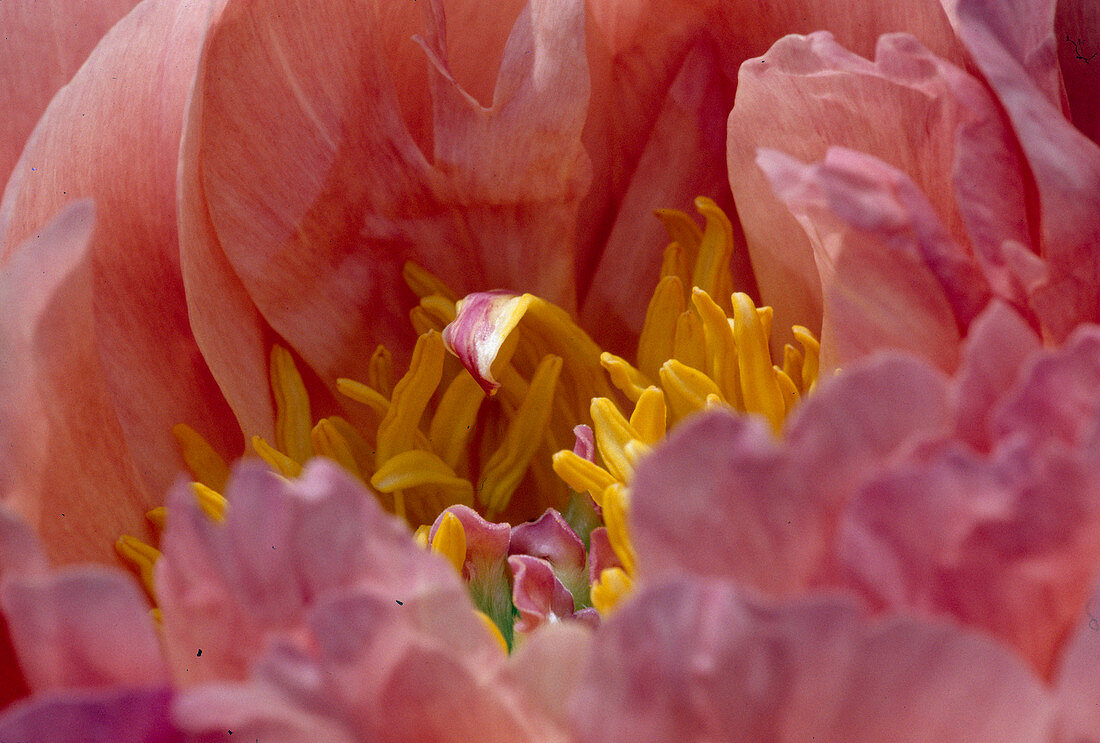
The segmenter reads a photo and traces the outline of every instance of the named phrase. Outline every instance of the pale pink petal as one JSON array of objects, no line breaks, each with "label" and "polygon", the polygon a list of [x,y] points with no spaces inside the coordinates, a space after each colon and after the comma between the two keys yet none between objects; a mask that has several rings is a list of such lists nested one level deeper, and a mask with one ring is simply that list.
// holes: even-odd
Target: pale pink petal
[{"label": "pale pink petal", "polygon": [[1100,243],[1100,148],[1065,120],[1053,26],[1055,0],[1020,0],[1006,3],[999,0],[953,0],[948,3],[959,34],[974,61],[1002,103],[1010,119],[1033,176],[1038,193],[1042,256],[1052,264],[1050,283],[1034,295],[1033,302],[1046,330],[1058,340],[1065,338],[1077,322],[1100,320],[1100,255],[1095,247]]},{"label": "pale pink petal", "polygon": [[67,83],[103,35],[136,4],[138,0],[103,0],[96,2],[71,3],[64,0],[39,0],[34,2],[6,2],[0,5],[0,28],[4,29],[3,43],[0,47],[0,110],[5,112],[5,124],[0,134],[0,186],[6,182],[27,138],[55,93]]},{"label": "pale pink petal", "polygon": [[555,623],[572,616],[574,609],[574,596],[555,575],[550,563],[543,559],[526,555],[512,555],[507,559],[513,576],[512,601],[520,615],[516,625],[517,632],[530,633],[546,623]]},{"label": "pale pink petal", "polygon": [[548,560],[555,568],[568,569],[582,569],[587,561],[583,541],[556,510],[550,508],[537,520],[512,527],[508,553],[514,555],[528,555]]},{"label": "pale pink petal", "polygon": [[1100,6],[1090,0],[1058,0],[1054,28],[1058,57],[1073,124],[1096,144],[1100,144],[1100,99],[1095,94],[1100,78],[1097,63],[1100,57],[1095,57],[1100,37]]},{"label": "pale pink petal", "polygon": [[[240,433],[207,370],[191,334],[180,271],[176,222],[176,170],[182,116],[201,41],[214,0],[182,4],[169,0],[157,0],[140,4],[106,35],[70,83],[58,93],[40,121],[11,177],[0,211],[0,261],[8,261],[21,241],[40,233],[42,225],[70,200],[87,196],[95,202],[96,222],[89,255],[95,301],[86,308],[85,332],[102,365],[108,399],[115,411],[136,471],[130,475],[146,504],[158,504],[182,464],[170,429],[180,421],[193,424],[222,451],[240,449]],[[112,482],[93,483],[101,493],[111,492]],[[83,458],[78,441],[70,456]]]},{"label": "pale pink petal", "polygon": [[10,708],[0,719],[0,739],[21,743],[71,743],[75,740],[88,743],[184,743],[185,738],[171,720],[170,709],[173,694],[167,688],[108,689],[36,698]]},{"label": "pale pink petal", "polygon": [[[632,357],[652,290],[656,286],[663,252],[669,241],[663,226],[653,213],[656,208],[675,208],[695,214],[694,198],[701,195],[715,200],[727,214],[734,215],[726,174],[720,165],[725,155],[725,120],[733,99],[733,80],[722,73],[720,53],[713,44],[704,41],[695,45],[687,54],[673,80],[620,199],[613,224],[597,264],[577,273],[585,296],[581,314],[582,324],[593,329],[597,342],[612,351]],[[732,262],[737,290],[756,292],[741,233],[735,226],[736,238]]]},{"label": "pale pink petal", "polygon": [[[405,260],[414,260],[463,292],[490,285],[537,290],[568,305],[574,302],[571,244],[577,201],[587,182],[587,163],[579,139],[587,97],[581,4],[535,0],[520,15],[504,50],[491,107],[483,108],[450,79],[441,39],[443,19],[434,4],[424,9],[430,21],[425,51],[399,61],[430,70],[434,107],[433,158],[426,158],[406,129],[393,83],[410,79],[402,72],[391,79],[381,25],[399,17],[362,3],[230,3],[208,40],[201,72],[202,112],[188,122],[188,134],[201,142],[199,167],[211,233],[263,318],[329,384],[337,376],[365,376],[364,343],[386,342],[401,360],[411,345],[405,315],[415,300],[398,278]],[[209,343],[210,365],[225,379],[236,368],[225,347]],[[205,339],[217,332],[212,312],[195,331]],[[198,277],[188,287],[200,297],[208,290]],[[496,19],[498,9],[482,6],[487,17]],[[235,282],[229,278],[212,282],[210,288]],[[306,48],[325,53],[300,54]]]},{"label": "pale pink petal", "polygon": [[[806,37],[788,36],[775,43],[765,55],[742,64],[736,102],[729,120],[729,175],[764,300],[777,308],[777,324],[782,328],[796,322],[816,328],[821,309],[810,245],[792,218],[785,213],[754,164],[758,148],[778,149],[803,160],[820,160],[829,146],[842,146],[872,154],[908,174],[928,197],[952,238],[968,252],[968,230],[974,232],[975,246],[994,256],[1004,238],[1026,239],[1022,208],[1023,182],[1010,149],[1013,140],[994,101],[977,82],[958,68],[933,55],[912,36],[893,33],[878,39],[873,62],[841,47],[829,32],[817,32]],[[982,194],[965,182],[966,194],[956,202],[953,170],[976,158],[996,160],[1004,178],[1000,195]]]},{"label": "pale pink petal", "polygon": [[982,451],[987,451],[992,443],[992,435],[990,413],[1014,383],[1025,361],[1040,349],[1040,340],[1032,328],[1011,308],[999,301],[994,301],[972,325],[962,347],[959,371],[952,383],[952,394],[956,418],[955,429],[957,437]]},{"label": "pale pink petal", "polygon": [[8,449],[0,460],[0,486],[5,504],[25,519],[42,540],[45,551],[54,563],[87,559],[114,563],[113,542],[124,532],[151,538],[143,515],[155,498],[138,485],[131,451],[126,444],[97,347],[93,308],[96,288],[92,258],[93,208],[88,201],[73,203],[14,252],[0,270],[0,295],[4,308],[0,320],[0,436]]},{"label": "pale pink petal", "polygon": [[842,521],[836,548],[848,579],[880,607],[890,611],[908,610],[951,616],[967,626],[982,628],[1016,650],[1041,676],[1049,678],[1064,639],[1077,621],[1094,578],[1100,554],[1100,486],[1090,468],[1066,455],[1022,445],[1001,448],[992,459],[981,458],[959,444],[949,443],[925,454],[922,460],[882,473],[859,492]]},{"label": "pale pink petal", "polygon": [[591,648],[593,633],[578,621],[549,625],[526,637],[510,657],[501,674],[502,681],[518,689],[530,712],[544,715],[562,730],[568,730],[568,704],[574,690],[580,682],[585,663]]},{"label": "pale pink petal", "polygon": [[777,605],[755,599],[724,582],[683,581],[649,589],[614,614],[594,637],[592,660],[573,702],[580,742],[641,743],[676,740],[795,743],[809,740],[824,743],[938,743],[943,740],[1045,742],[1052,733],[1051,705],[1041,685],[1015,657],[986,639],[967,634],[952,626],[901,618],[872,623],[850,600],[814,597]]},{"label": "pale pink petal", "polygon": [[177,696],[172,709],[174,721],[181,729],[205,742],[262,741],[266,743],[300,743],[307,740],[318,743],[356,743],[359,739],[338,719],[311,712],[296,706],[276,689],[260,684],[238,684],[210,683],[184,691]]},{"label": "pale pink petal", "polygon": [[184,484],[174,491],[157,574],[158,597],[163,613],[168,654],[180,683],[194,683],[207,678],[245,678],[269,637],[302,636],[311,607],[327,598],[355,589],[382,596],[395,607],[416,616],[424,603],[469,607],[468,599],[453,569],[437,557],[415,546],[406,527],[382,510],[371,495],[332,462],[316,458],[295,482],[288,482],[254,462],[239,466],[226,494],[230,504],[225,525],[214,524],[194,504],[190,488]]},{"label": "pale pink petal", "polygon": [[1085,443],[1100,417],[1100,329],[1095,326],[1081,326],[1060,349],[1030,357],[1022,373],[1018,385],[1007,392],[991,413],[993,435],[999,438],[1025,436],[1032,446],[1053,440],[1069,445]]},{"label": "pale pink petal", "polygon": [[0,602],[21,667],[32,690],[43,691],[75,687],[102,687],[120,685],[151,685],[167,681],[167,671],[147,602],[130,576],[96,567],[80,567],[38,577],[12,577],[5,580],[0,591]]},{"label": "pale pink petal", "polygon": [[1100,738],[1100,705],[1096,704],[1100,696],[1100,674],[1096,673],[1100,665],[1100,642],[1096,642],[1100,634],[1100,595],[1095,586],[1063,649],[1063,653],[1054,682],[1056,696],[1059,703],[1061,730],[1065,740],[1087,740]]},{"label": "pale pink petal", "polygon": [[830,147],[823,162],[811,166],[776,151],[761,150],[756,161],[770,181],[775,193],[802,226],[812,248],[823,291],[822,366],[827,369],[843,366],[878,349],[901,349],[922,356],[941,369],[951,371],[957,362],[959,333],[988,300],[988,290],[973,260],[947,235],[931,207],[912,182],[901,172],[869,156],[850,150]]},{"label": "pale pink petal", "polygon": [[631,533],[638,555],[638,573],[646,579],[685,572],[736,579],[773,592],[793,592],[831,573],[827,554],[836,518],[854,486],[894,455],[946,430],[948,409],[943,380],[921,363],[887,357],[865,362],[826,384],[805,402],[788,427],[785,443],[777,440],[761,420],[718,411],[702,415],[680,428],[640,464],[632,485]]}]

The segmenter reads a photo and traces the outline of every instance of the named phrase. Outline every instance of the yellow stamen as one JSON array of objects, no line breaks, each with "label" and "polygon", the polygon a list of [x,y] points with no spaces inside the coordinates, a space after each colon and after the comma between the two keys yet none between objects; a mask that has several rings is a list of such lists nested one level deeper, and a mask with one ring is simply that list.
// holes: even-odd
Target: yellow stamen
[{"label": "yellow stamen", "polygon": [[479,610],[475,610],[476,614],[500,646],[503,652],[507,655],[509,651],[508,645],[501,631],[494,621],[485,613]]},{"label": "yellow stamen", "polygon": [[739,366],[734,335],[725,312],[708,294],[699,288],[694,288],[692,294],[692,302],[701,319],[703,325],[708,362],[706,370],[711,378],[717,385],[724,399],[736,406],[742,406],[739,373]]},{"label": "yellow stamen", "polygon": [[633,575],[636,568],[636,560],[635,555],[628,531],[626,516],[629,506],[629,489],[620,483],[615,483],[607,488],[603,495],[603,515],[607,530],[608,539],[612,548],[628,574]]},{"label": "yellow stamen", "polygon": [[780,388],[775,376],[767,340],[755,306],[747,294],[737,293],[732,296],[734,317],[733,327],[737,345],[740,376],[744,404],[748,412],[764,414],[776,432],[781,430],[786,408]]},{"label": "yellow stamen", "polygon": [[404,265],[402,271],[402,276],[405,282],[418,298],[422,298],[433,295],[439,295],[453,303],[458,299],[447,285],[432,274],[411,261],[407,261]]},{"label": "yellow stamen", "polygon": [[198,482],[192,482],[191,486],[195,495],[199,507],[208,518],[217,523],[224,521],[227,502],[225,498],[219,493]]},{"label": "yellow stamen", "polygon": [[621,568],[613,567],[602,571],[597,582],[591,587],[591,600],[593,605],[601,615],[608,616],[615,607],[621,602],[623,598],[631,592],[633,581]]},{"label": "yellow stamen", "polygon": [[554,472],[574,490],[578,492],[588,492],[599,506],[604,491],[607,487],[616,482],[615,478],[604,469],[568,450],[562,450],[555,453],[552,460]]},{"label": "yellow stamen", "polygon": [[661,279],[650,301],[637,348],[638,368],[648,379],[656,379],[661,364],[674,355],[673,341],[678,319],[685,309],[683,284],[677,276],[669,276]]},{"label": "yellow stamen", "polygon": [[695,311],[685,310],[677,319],[673,342],[674,353],[672,357],[685,365],[701,371],[706,369],[705,356],[705,335],[701,319]]},{"label": "yellow stamen", "polygon": [[467,453],[479,410],[485,396],[481,389],[472,376],[465,372],[460,372],[452,381],[442,395],[430,424],[428,437],[431,444],[445,463],[452,468],[456,468]]},{"label": "yellow stamen", "polygon": [[546,432],[549,424],[552,399],[562,364],[562,358],[558,356],[546,356],[537,368],[522,404],[510,424],[504,438],[483,469],[479,499],[486,507],[487,517],[491,517],[504,509]]},{"label": "yellow stamen", "polygon": [[793,334],[803,347],[803,354],[804,358],[802,366],[801,383],[803,393],[812,391],[816,383],[819,371],[820,344],[810,331],[804,327],[796,325],[792,327]]},{"label": "yellow stamen", "polygon": [[368,363],[368,383],[373,391],[377,390],[384,399],[388,400],[393,388],[393,373],[392,356],[385,346],[379,345],[372,355]]},{"label": "yellow stamen", "polygon": [[660,368],[660,380],[667,396],[668,406],[675,420],[679,421],[705,406],[708,395],[714,395],[722,399],[721,393],[716,384],[704,373],[682,363],[676,359],[670,359]]},{"label": "yellow stamen", "polygon": [[253,436],[251,443],[254,451],[277,471],[285,477],[290,478],[297,478],[301,473],[302,468],[301,464],[271,446],[266,440],[259,436]]},{"label": "yellow stamen", "polygon": [[659,387],[651,386],[644,390],[637,400],[629,421],[630,425],[637,433],[640,440],[649,445],[654,445],[664,437],[666,430],[666,410],[664,393]]},{"label": "yellow stamen", "polygon": [[376,467],[380,467],[391,457],[412,448],[421,417],[441,379],[445,349],[440,334],[429,332],[420,336],[415,345],[409,369],[395,387],[389,409],[379,426],[376,454]]},{"label": "yellow stamen", "polygon": [[345,378],[337,378],[336,383],[337,390],[349,398],[368,406],[382,417],[388,413],[390,406],[390,401],[388,397],[370,386],[357,381]]},{"label": "yellow stamen", "polygon": [[636,402],[643,392],[651,383],[642,373],[620,357],[604,351],[600,357],[601,364],[608,374],[614,386],[625,394],[632,402]]},{"label": "yellow stamen", "polygon": [[783,372],[799,387],[801,392],[803,360],[803,356],[801,352],[791,344],[785,344],[782,368]]},{"label": "yellow stamen", "polygon": [[466,555],[467,543],[464,528],[460,520],[452,512],[445,512],[431,544],[431,550],[441,555],[447,559],[460,575],[463,571]]},{"label": "yellow stamen", "polygon": [[131,564],[137,571],[143,587],[152,599],[156,599],[153,568],[161,553],[157,549],[132,536],[124,535],[119,537],[115,544],[115,549],[119,556]]},{"label": "yellow stamen", "polygon": [[612,401],[606,398],[596,398],[591,402],[590,411],[597,448],[609,471],[618,481],[629,481],[633,472],[633,467],[624,450],[624,446],[632,439],[639,439],[640,435],[621,414]]},{"label": "yellow stamen", "polygon": [[146,512],[146,518],[159,530],[165,529],[167,511],[165,507],[159,506]]},{"label": "yellow stamen", "polygon": [[452,468],[432,452],[416,449],[411,449],[393,456],[378,468],[370,480],[372,487],[385,494],[425,485],[437,486],[448,490],[458,503],[472,505],[472,485],[468,480],[458,477]]},{"label": "yellow stamen", "polygon": [[779,385],[785,406],[784,412],[784,416],[790,413],[800,400],[800,394],[798,388],[790,377],[779,367],[773,367],[776,379]]},{"label": "yellow stamen", "polygon": [[732,289],[729,265],[733,247],[733,230],[729,219],[713,200],[705,197],[697,197],[695,201],[696,208],[705,219],[706,224],[700,244],[698,256],[692,278],[692,286],[698,287],[713,297],[726,297]]},{"label": "yellow stamen", "polygon": [[326,419],[321,419],[311,431],[311,439],[312,447],[318,456],[324,456],[337,462],[346,470],[359,479],[363,479],[357,463],[353,455],[349,444],[340,433],[335,425]]},{"label": "yellow stamen", "polygon": [[270,381],[276,404],[276,443],[279,449],[296,462],[303,463],[313,455],[310,433],[312,427],[309,400],[303,380],[296,367],[290,352],[278,345],[272,345],[270,361]]},{"label": "yellow stamen", "polygon": [[229,468],[225,461],[199,433],[189,426],[181,423],[173,427],[172,432],[177,441],[182,456],[188,468],[196,480],[218,491],[224,490],[229,477]]}]

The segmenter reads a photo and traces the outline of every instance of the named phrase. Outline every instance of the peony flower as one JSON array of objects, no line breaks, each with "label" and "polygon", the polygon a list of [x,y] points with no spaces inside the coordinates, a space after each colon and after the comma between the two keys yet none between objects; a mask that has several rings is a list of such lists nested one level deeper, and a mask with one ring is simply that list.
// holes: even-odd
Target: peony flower
[{"label": "peony flower", "polygon": [[[1097,564],[1090,361],[1095,355],[1098,155],[1089,96],[1062,96],[1065,66],[1088,58],[1054,58],[1048,3],[1010,9],[986,2],[884,4],[869,16],[805,4],[545,2],[511,8],[433,1],[416,10],[381,3],[144,2],[119,22],[49,105],[15,163],[0,209],[1,358],[0,421],[12,454],[0,469],[3,501],[32,526],[52,562],[111,561],[109,545],[134,566],[154,606],[151,620],[133,583],[104,568],[50,568],[16,520],[9,527],[0,599],[29,698],[0,718],[0,733],[35,738],[94,721],[100,739],[257,737],[402,740],[804,737],[817,731],[871,740],[895,729],[866,723],[973,689],[994,711],[972,722],[956,707],[905,724],[906,735],[1053,738],[1055,729],[1095,733],[1079,702],[1093,685],[1084,619]],[[1079,43],[1099,19],[1068,2],[1056,19]],[[134,669],[100,659],[131,632],[142,642]],[[185,465],[195,481],[159,498]],[[229,468],[246,447],[268,463]],[[998,188],[975,187],[976,169],[987,169]],[[841,680],[803,667],[836,666]]]}]

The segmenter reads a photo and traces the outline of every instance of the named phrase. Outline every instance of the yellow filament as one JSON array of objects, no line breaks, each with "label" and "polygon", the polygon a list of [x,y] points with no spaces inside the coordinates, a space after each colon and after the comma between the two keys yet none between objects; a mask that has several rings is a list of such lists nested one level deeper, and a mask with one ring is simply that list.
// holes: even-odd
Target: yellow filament
[{"label": "yellow filament", "polygon": [[793,326],[792,330],[795,337],[803,347],[803,354],[804,358],[802,366],[801,380],[803,392],[811,392],[816,384],[819,371],[820,344],[810,331],[802,326]]},{"label": "yellow filament", "polygon": [[637,432],[639,438],[642,442],[651,446],[655,444],[664,437],[666,430],[666,415],[665,396],[661,389],[655,386],[651,386],[644,390],[637,400],[629,421],[630,426]]},{"label": "yellow filament", "polygon": [[785,406],[784,415],[787,416],[800,400],[800,394],[798,388],[790,377],[779,367],[774,366],[774,373],[782,394]]},{"label": "yellow filament", "polygon": [[432,295],[439,295],[453,303],[458,299],[447,285],[434,275],[411,261],[407,261],[404,265],[402,271],[402,276],[405,282],[418,298],[422,298]]},{"label": "yellow filament", "polygon": [[278,472],[288,478],[297,478],[301,473],[302,468],[301,464],[276,449],[260,436],[254,436],[251,441],[252,446],[255,452]]},{"label": "yellow filament", "polygon": [[621,568],[614,567],[602,570],[597,582],[591,587],[591,600],[593,605],[601,615],[607,616],[621,601],[627,595],[631,592],[633,581]]},{"label": "yellow filament", "polygon": [[734,332],[737,344],[743,400],[747,411],[764,415],[777,433],[781,430],[786,408],[780,388],[775,375],[768,346],[768,338],[764,335],[759,316],[751,299],[745,293],[737,293],[732,296],[734,317]]},{"label": "yellow filament", "polygon": [[467,542],[464,528],[460,520],[452,512],[445,512],[434,537],[431,542],[431,550],[441,555],[448,560],[458,573],[462,573],[466,556]]},{"label": "yellow filament", "polygon": [[379,345],[372,355],[368,363],[368,385],[379,392],[384,399],[388,400],[393,388],[393,371],[392,356],[385,346]]},{"label": "yellow filament", "polygon": [[129,563],[137,570],[142,584],[149,596],[155,600],[156,596],[154,582],[154,566],[161,554],[156,548],[128,535],[124,535],[119,537],[115,544],[115,548],[120,557]]},{"label": "yellow filament", "polygon": [[151,509],[145,513],[146,517],[157,529],[162,530],[165,528],[167,512],[166,508],[162,506]]},{"label": "yellow filament", "polygon": [[633,467],[623,448],[629,440],[640,438],[639,434],[622,415],[611,400],[604,398],[597,398],[592,400],[590,408],[596,445],[610,473],[619,481],[629,481],[633,473]]},{"label": "yellow filament", "polygon": [[679,316],[685,311],[683,284],[677,276],[667,276],[659,282],[648,306],[637,349],[638,368],[648,379],[656,379],[660,365],[673,356],[674,352],[673,341]]},{"label": "yellow filament", "polygon": [[346,470],[360,480],[364,479],[353,453],[351,445],[338,429],[337,425],[327,419],[321,419],[314,427],[311,432],[312,447],[318,456],[324,456],[337,462]]},{"label": "yellow filament", "polygon": [[537,448],[545,435],[549,424],[552,400],[558,377],[562,367],[562,358],[558,356],[547,356],[541,361],[534,374],[523,402],[509,426],[503,440],[489,459],[483,471],[479,499],[486,507],[487,516],[491,518],[505,508]]},{"label": "yellow filament", "polygon": [[711,378],[717,385],[724,399],[736,406],[741,406],[741,397],[738,361],[734,335],[725,312],[713,300],[709,294],[696,287],[692,293],[692,302],[701,319],[703,327],[708,361],[706,370]]},{"label": "yellow filament", "polygon": [[464,371],[456,375],[441,397],[430,424],[428,437],[434,450],[438,452],[442,460],[452,468],[456,468],[467,452],[480,407],[485,397],[480,387],[470,374]]},{"label": "yellow filament", "polygon": [[601,366],[607,371],[613,385],[622,392],[631,402],[636,402],[643,392],[651,383],[642,373],[620,357],[604,351],[600,357]]},{"label": "yellow filament", "polygon": [[701,320],[697,313],[691,310],[685,310],[677,319],[673,342],[673,357],[685,365],[701,371],[706,370],[705,355],[705,335]]},{"label": "yellow filament", "polygon": [[721,392],[715,383],[704,373],[682,363],[674,358],[662,365],[660,372],[661,383],[667,397],[668,406],[675,420],[679,421],[705,406],[708,395],[714,395],[721,398]]},{"label": "yellow filament", "polygon": [[782,368],[785,375],[789,378],[802,390],[802,379],[803,357],[801,352],[791,344],[785,344]]},{"label": "yellow filament", "polygon": [[468,504],[472,502],[472,486],[469,481],[457,476],[453,469],[432,452],[418,449],[411,449],[393,456],[379,467],[370,480],[371,485],[380,492],[387,493],[425,485],[432,485],[444,488],[454,493],[460,502]]},{"label": "yellow filament", "polygon": [[700,244],[699,252],[692,278],[692,286],[698,287],[713,297],[726,297],[731,289],[729,265],[733,247],[733,235],[732,226],[728,218],[715,202],[705,197],[697,197],[695,201],[696,208],[705,218],[706,224]]},{"label": "yellow filament", "polygon": [[383,464],[394,455],[412,448],[421,417],[441,379],[445,349],[440,334],[429,332],[419,336],[413,352],[409,370],[395,386],[390,406],[378,427],[376,457],[376,467]]},{"label": "yellow filament", "polygon": [[622,564],[625,571],[632,576],[635,572],[636,558],[628,532],[626,516],[629,505],[629,489],[621,483],[615,483],[607,488],[603,495],[603,515],[607,530],[608,539],[612,548]]},{"label": "yellow filament", "polygon": [[388,413],[390,406],[390,400],[383,394],[370,386],[357,381],[345,378],[338,378],[336,382],[337,390],[349,398],[366,405],[383,417]]},{"label": "yellow filament", "polygon": [[440,324],[440,327],[444,327],[456,318],[455,302],[438,295],[433,295],[422,298],[420,302],[420,307],[427,315]]},{"label": "yellow filament", "polygon": [[228,501],[219,493],[198,482],[192,482],[191,486],[199,506],[205,515],[211,520],[218,523],[224,521]]},{"label": "yellow filament", "polygon": [[309,399],[302,379],[288,350],[278,345],[272,345],[270,361],[270,381],[276,404],[276,443],[279,449],[296,462],[304,462],[312,456],[312,447],[310,439],[310,432],[312,428]]},{"label": "yellow filament", "polygon": [[218,491],[224,490],[229,477],[229,469],[225,461],[199,433],[189,426],[181,423],[173,427],[172,432],[176,439],[185,463],[196,480]]},{"label": "yellow filament", "polygon": [[594,463],[568,450],[557,451],[553,456],[552,461],[554,472],[574,490],[578,492],[588,492],[598,505],[602,500],[602,494],[607,487],[616,482],[615,477]]}]

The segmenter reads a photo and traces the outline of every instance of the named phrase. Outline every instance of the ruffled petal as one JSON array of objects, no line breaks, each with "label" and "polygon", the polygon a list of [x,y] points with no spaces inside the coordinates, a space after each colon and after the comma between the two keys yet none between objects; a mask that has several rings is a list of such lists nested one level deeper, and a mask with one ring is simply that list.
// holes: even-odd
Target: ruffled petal
[{"label": "ruffled petal", "polygon": [[67,83],[103,35],[136,4],[138,0],[105,0],[98,2],[74,4],[61,0],[25,3],[8,2],[0,6],[0,25],[4,30],[4,42],[0,47],[0,107],[5,113],[5,124],[0,135],[0,184],[5,183],[37,121],[58,89]]},{"label": "ruffled petal", "polygon": [[561,581],[556,577],[550,563],[546,560],[528,555],[512,555],[507,559],[513,575],[512,599],[520,616],[515,628],[521,633],[531,633],[546,623],[555,623],[572,616],[574,611],[574,597]]},{"label": "ruffled petal", "polygon": [[[191,422],[221,451],[240,450],[240,433],[205,366],[191,333],[180,273],[176,220],[176,173],[181,121],[201,41],[214,0],[185,4],[160,0],[139,5],[106,35],[70,83],[52,100],[16,166],[0,209],[0,260],[8,261],[19,242],[39,233],[43,224],[71,199],[89,196],[96,204],[96,227],[90,250],[94,303],[87,306],[94,350],[101,361],[109,401],[116,411],[138,482],[150,506],[158,504],[182,464],[170,429],[179,422]],[[92,483],[101,493],[110,492],[111,482]]]},{"label": "ruffled petal", "polygon": [[536,521],[520,524],[512,528],[509,546],[509,554],[529,555],[547,560],[556,568],[567,569],[583,569],[587,560],[583,541],[558,512],[553,509],[549,509]]},{"label": "ruffled petal", "polygon": [[904,174],[865,154],[831,147],[820,165],[807,165],[775,151],[761,150],[757,160],[779,198],[786,204],[809,238],[823,289],[822,363],[825,368],[838,368],[877,349],[903,349],[923,357],[947,372],[956,366],[960,333],[988,299],[988,289],[973,260],[950,238],[925,198]]},{"label": "ruffled petal", "polygon": [[5,503],[32,526],[52,562],[91,560],[115,562],[112,546],[120,533],[150,536],[143,514],[157,500],[140,486],[99,355],[93,311],[96,286],[93,268],[93,208],[87,200],[71,204],[40,232],[16,250],[0,270],[0,292],[5,310],[0,317],[0,436],[8,450],[0,460],[0,487]]},{"label": "ruffled petal", "polygon": [[1049,741],[1052,734],[1052,706],[1042,686],[1017,659],[997,645],[948,625],[901,618],[872,623],[850,600],[816,597],[776,605],[757,600],[724,582],[683,581],[652,588],[615,613],[601,628],[584,681],[573,700],[580,742],[633,743],[679,740],[767,741],[819,741],[932,743],[945,740]]}]

